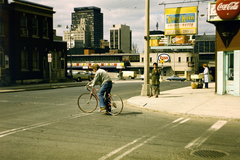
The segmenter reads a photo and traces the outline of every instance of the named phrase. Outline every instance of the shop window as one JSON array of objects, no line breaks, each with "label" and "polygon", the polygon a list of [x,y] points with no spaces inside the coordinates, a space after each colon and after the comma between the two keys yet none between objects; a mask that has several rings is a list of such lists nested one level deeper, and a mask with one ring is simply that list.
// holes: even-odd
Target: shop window
[{"label": "shop window", "polygon": [[21,23],[20,26],[21,32],[19,33],[23,36],[27,36],[28,35],[27,24],[27,18],[25,16],[21,16],[20,23]]},{"label": "shop window", "polygon": [[26,49],[25,49],[21,51],[21,66],[22,72],[24,70],[28,70],[28,54]]},{"label": "shop window", "polygon": [[4,35],[4,23],[1,17],[0,19],[0,35]]},{"label": "shop window", "polygon": [[32,21],[32,35],[34,36],[38,36],[38,20],[35,18],[33,18]]},{"label": "shop window", "polygon": [[39,52],[36,50],[34,50],[32,56],[33,56],[32,60],[33,58],[33,70],[39,70]]},{"label": "shop window", "polygon": [[48,24],[47,20],[43,20],[43,36],[44,38],[48,38]]},{"label": "shop window", "polygon": [[5,68],[5,64],[4,55],[4,51],[2,47],[0,47],[0,66],[1,68]]}]

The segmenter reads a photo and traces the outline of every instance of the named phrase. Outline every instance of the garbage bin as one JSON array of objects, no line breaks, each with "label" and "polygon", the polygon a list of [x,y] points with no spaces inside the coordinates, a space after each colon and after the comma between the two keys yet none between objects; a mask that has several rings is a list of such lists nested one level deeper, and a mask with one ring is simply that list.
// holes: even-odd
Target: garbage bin
[{"label": "garbage bin", "polygon": [[191,75],[191,78],[193,81],[191,84],[192,89],[203,88],[203,83],[202,78],[203,80],[203,75]]}]

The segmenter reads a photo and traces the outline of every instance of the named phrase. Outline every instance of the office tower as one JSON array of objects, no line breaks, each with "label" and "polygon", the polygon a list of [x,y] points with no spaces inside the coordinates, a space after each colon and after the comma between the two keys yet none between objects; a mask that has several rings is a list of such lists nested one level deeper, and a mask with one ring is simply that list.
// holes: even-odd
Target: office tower
[{"label": "office tower", "polygon": [[113,28],[110,28],[110,49],[113,50],[120,50],[125,53],[129,53],[131,52],[132,42],[132,31],[130,30],[130,26],[119,24],[117,25],[113,25]]},{"label": "office tower", "polygon": [[69,48],[73,48],[76,43],[73,41],[77,41],[78,45],[78,46],[89,47],[99,47],[100,45],[100,40],[103,39],[103,13],[101,13],[101,9],[93,6],[89,6],[91,7],[82,7],[74,8],[75,13],[74,11],[72,14],[72,24],[69,31],[64,32],[64,40],[70,41],[70,36],[72,37],[71,46],[69,46]]}]

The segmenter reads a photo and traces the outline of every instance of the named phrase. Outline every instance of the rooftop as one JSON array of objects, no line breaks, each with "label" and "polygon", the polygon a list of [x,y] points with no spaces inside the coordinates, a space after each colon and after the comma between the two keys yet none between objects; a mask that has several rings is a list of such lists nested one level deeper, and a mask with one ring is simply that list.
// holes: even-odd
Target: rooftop
[{"label": "rooftop", "polygon": [[13,4],[14,2],[17,3],[30,4],[36,6],[42,7],[53,10],[53,7],[40,4],[31,2],[24,0],[13,0]]},{"label": "rooftop", "polygon": [[88,6],[86,7],[80,7],[74,8],[74,11],[78,11],[91,10],[97,10],[101,11],[101,8],[100,8],[93,6]]}]

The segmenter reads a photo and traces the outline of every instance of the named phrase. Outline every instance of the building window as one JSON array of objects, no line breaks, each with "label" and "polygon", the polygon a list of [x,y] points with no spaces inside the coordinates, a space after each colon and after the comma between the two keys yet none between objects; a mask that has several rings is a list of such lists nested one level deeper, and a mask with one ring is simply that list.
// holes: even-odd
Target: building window
[{"label": "building window", "polygon": [[193,57],[191,57],[191,62],[193,62]]},{"label": "building window", "polygon": [[43,37],[48,38],[48,24],[47,20],[43,20]]},{"label": "building window", "polygon": [[115,30],[115,49],[118,49],[118,36],[119,38],[118,30]]},{"label": "building window", "polygon": [[25,16],[21,16],[21,21],[20,19],[21,23],[20,21],[21,25],[20,24],[21,32],[20,34],[24,36],[27,36],[28,35],[27,24],[27,18]]},{"label": "building window", "polygon": [[144,62],[144,58],[142,56],[142,62]]},{"label": "building window", "polygon": [[181,62],[181,57],[178,57],[178,62]]},{"label": "building window", "polygon": [[4,24],[2,18],[0,18],[0,35],[4,35]]},{"label": "building window", "polygon": [[32,35],[34,36],[38,36],[38,20],[35,18],[33,18],[32,21]]},{"label": "building window", "polygon": [[150,62],[152,62],[152,57],[150,57]]},{"label": "building window", "polygon": [[0,47],[0,66],[1,68],[5,68],[4,55],[4,51],[2,47]]},{"label": "building window", "polygon": [[24,70],[28,70],[28,54],[26,50],[27,49],[25,49],[21,51],[21,69]]},{"label": "building window", "polygon": [[114,37],[113,39],[114,35],[114,31],[112,30],[110,30],[110,46],[111,50],[113,47],[114,39],[113,41]]},{"label": "building window", "polygon": [[54,70],[57,66],[56,65],[56,57],[57,55],[54,51],[52,54],[52,63]]},{"label": "building window", "polygon": [[187,58],[186,61],[189,62],[189,57],[185,57]]},{"label": "building window", "polygon": [[36,50],[34,50],[32,56],[33,56],[32,60],[33,58],[33,70],[39,70],[39,52]]}]

